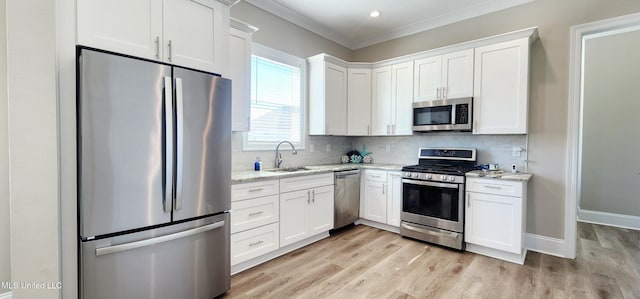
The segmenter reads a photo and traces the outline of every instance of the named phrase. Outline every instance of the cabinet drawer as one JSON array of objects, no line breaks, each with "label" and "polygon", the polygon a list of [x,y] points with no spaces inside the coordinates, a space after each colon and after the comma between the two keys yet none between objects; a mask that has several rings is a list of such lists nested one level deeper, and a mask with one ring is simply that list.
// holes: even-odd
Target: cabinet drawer
[{"label": "cabinet drawer", "polygon": [[232,201],[244,200],[247,199],[278,194],[279,192],[279,184],[278,180],[270,180],[266,181],[262,181],[247,183],[238,184],[232,185]]},{"label": "cabinet drawer", "polygon": [[522,182],[492,179],[467,178],[466,183],[466,191],[500,195],[508,196],[521,197],[523,196],[523,184]]},{"label": "cabinet drawer", "polygon": [[334,173],[325,173],[327,174],[322,174],[301,176],[282,179],[280,181],[280,191],[281,193],[313,188],[322,186],[333,185],[334,183]]},{"label": "cabinet drawer", "polygon": [[275,250],[279,248],[279,223],[274,223],[239,233],[232,234],[230,238],[231,242],[231,265],[235,265]]},{"label": "cabinet drawer", "polygon": [[239,232],[276,222],[279,220],[279,195],[272,195],[270,196],[262,197],[258,198],[232,202],[231,207],[231,234]]},{"label": "cabinet drawer", "polygon": [[386,171],[376,170],[365,170],[365,179],[369,181],[385,182],[386,184],[387,180],[387,173]]}]

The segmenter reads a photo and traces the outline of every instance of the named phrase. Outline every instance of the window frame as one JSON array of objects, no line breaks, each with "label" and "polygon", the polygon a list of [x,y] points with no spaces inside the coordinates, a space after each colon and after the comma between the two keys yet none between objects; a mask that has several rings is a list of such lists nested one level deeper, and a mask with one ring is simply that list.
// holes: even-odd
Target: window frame
[{"label": "window frame", "polygon": [[[307,64],[306,59],[271,48],[255,42],[252,42],[252,57],[253,55],[291,66],[300,68],[300,134],[301,134],[299,143],[293,143],[297,150],[303,150],[305,147],[307,135],[307,81]],[[274,150],[278,142],[269,142],[251,143],[248,139],[248,132],[243,132],[242,143],[242,151],[253,151]],[[249,111],[251,111],[251,102],[250,107]]]}]

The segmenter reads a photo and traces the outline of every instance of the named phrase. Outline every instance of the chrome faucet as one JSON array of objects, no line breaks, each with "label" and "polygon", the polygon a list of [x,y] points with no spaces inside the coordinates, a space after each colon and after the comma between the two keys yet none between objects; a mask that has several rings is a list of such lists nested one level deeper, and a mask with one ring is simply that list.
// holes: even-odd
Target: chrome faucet
[{"label": "chrome faucet", "polygon": [[282,159],[282,155],[279,151],[279,148],[281,144],[286,143],[290,145],[292,149],[292,154],[295,155],[297,154],[297,151],[292,143],[288,141],[282,141],[278,143],[275,150],[276,151],[275,156],[275,168],[279,168],[283,161]]}]

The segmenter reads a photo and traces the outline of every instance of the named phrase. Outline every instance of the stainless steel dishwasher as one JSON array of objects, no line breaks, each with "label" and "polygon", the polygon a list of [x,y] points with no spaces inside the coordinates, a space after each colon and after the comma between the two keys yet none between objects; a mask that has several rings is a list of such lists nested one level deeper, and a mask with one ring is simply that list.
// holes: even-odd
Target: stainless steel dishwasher
[{"label": "stainless steel dishwasher", "polygon": [[334,209],[334,229],[340,228],[354,222],[359,218],[360,196],[360,170],[352,170],[335,172]]}]

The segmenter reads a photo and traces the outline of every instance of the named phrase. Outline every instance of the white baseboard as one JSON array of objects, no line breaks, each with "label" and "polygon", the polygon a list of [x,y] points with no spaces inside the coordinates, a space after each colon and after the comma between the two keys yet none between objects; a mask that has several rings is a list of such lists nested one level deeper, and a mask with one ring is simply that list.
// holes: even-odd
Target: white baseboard
[{"label": "white baseboard", "polygon": [[588,210],[579,209],[578,214],[578,221],[597,224],[605,225],[636,230],[640,230],[640,217],[636,216],[627,215]]},{"label": "white baseboard", "polygon": [[525,247],[520,254],[516,254],[504,251],[477,245],[469,243],[466,243],[466,251],[475,253],[507,261],[521,265],[523,265],[526,257],[527,251]]},{"label": "white baseboard", "polygon": [[561,257],[565,258],[565,240],[548,237],[534,234],[527,233],[525,236],[525,243],[528,250],[550,255]]},{"label": "white baseboard", "polygon": [[8,292],[0,294],[0,299],[12,299],[12,292]]}]

